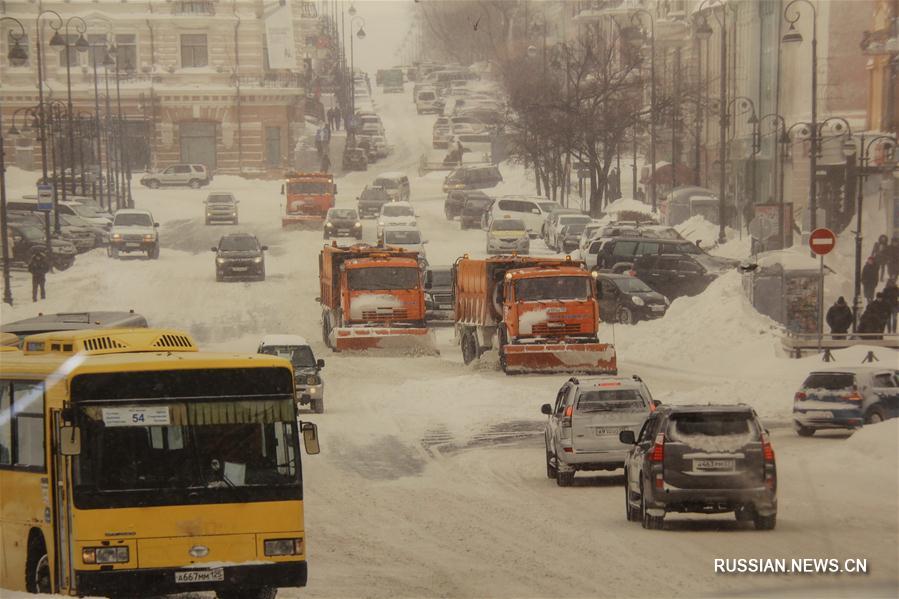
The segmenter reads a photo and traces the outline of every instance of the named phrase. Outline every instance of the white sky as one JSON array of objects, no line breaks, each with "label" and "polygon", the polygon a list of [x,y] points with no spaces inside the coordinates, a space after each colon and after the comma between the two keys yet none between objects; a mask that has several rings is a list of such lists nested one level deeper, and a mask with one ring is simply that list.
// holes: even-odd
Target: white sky
[{"label": "white sky", "polygon": [[[366,36],[364,40],[354,39],[354,51],[355,65],[374,75],[375,70],[400,64],[403,57],[396,54],[408,32],[411,22],[412,0],[355,0],[354,3],[358,17],[363,17]],[[350,16],[345,12],[349,7],[351,2],[343,1],[344,21],[347,28],[346,33],[350,34]],[[358,31],[359,19],[357,18],[353,32]],[[347,38],[347,51],[349,56],[349,39]]]}]

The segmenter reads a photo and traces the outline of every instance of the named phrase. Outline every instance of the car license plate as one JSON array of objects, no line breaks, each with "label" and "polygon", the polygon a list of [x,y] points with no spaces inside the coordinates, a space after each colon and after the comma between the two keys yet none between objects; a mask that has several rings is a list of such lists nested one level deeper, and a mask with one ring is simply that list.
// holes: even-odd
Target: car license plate
[{"label": "car license plate", "polygon": [[650,308],[654,312],[663,312],[665,309],[665,307],[661,305],[655,305]]},{"label": "car license plate", "polygon": [[696,472],[709,472],[707,471],[721,472],[734,471],[735,467],[735,460],[731,459],[695,459],[693,462],[693,470]]},{"label": "car license plate", "polygon": [[439,309],[444,310],[449,310],[453,308],[454,307],[450,304],[439,304]]},{"label": "car license plate", "polygon": [[248,267],[233,267],[232,270],[236,272],[243,272],[248,270]]},{"label": "car license plate", "polygon": [[213,569],[202,569],[179,571],[174,574],[176,583],[194,583],[224,581],[224,570],[221,568]]},{"label": "car license plate", "polygon": [[620,429],[611,427],[596,427],[595,430],[595,435],[599,436],[618,435]]},{"label": "car license plate", "polygon": [[138,248],[140,247],[140,243],[127,243],[124,245],[128,248]]},{"label": "car license plate", "polygon": [[834,417],[832,411],[814,411],[808,413],[818,419],[830,420]]}]

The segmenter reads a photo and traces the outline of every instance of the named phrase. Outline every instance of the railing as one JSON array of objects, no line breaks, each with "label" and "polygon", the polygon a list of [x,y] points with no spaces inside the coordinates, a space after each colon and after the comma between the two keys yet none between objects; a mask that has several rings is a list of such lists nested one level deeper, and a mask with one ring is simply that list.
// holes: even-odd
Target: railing
[{"label": "railing", "polygon": [[862,345],[895,349],[899,349],[899,334],[893,333],[854,333],[838,334],[828,333],[822,334],[819,343],[819,336],[814,333],[797,333],[785,331],[782,340],[782,346],[793,357],[797,358],[802,357],[803,352],[822,350],[825,361],[831,361],[830,351],[838,349],[843,349],[857,345]]},{"label": "railing", "polygon": [[216,13],[215,6],[215,2],[211,0],[177,0],[172,7],[172,14],[177,15],[201,15],[214,16]]},{"label": "railing", "polygon": [[242,75],[238,77],[241,87],[278,88],[301,88],[305,87],[305,76],[301,74],[288,73],[284,74],[279,74],[271,73],[263,76],[248,76]]}]

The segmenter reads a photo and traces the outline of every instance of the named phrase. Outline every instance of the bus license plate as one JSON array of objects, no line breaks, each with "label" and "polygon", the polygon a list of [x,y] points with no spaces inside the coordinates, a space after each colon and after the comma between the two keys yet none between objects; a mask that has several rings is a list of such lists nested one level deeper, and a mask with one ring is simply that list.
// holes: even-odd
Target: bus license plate
[{"label": "bus license plate", "polygon": [[735,460],[731,459],[700,459],[696,460],[693,460],[693,470],[697,472],[706,472],[710,471],[717,472],[723,472],[734,471],[735,467]]},{"label": "bus license plate", "polygon": [[175,583],[190,583],[215,582],[224,580],[224,571],[221,567],[214,569],[206,569],[188,570],[175,572]]}]

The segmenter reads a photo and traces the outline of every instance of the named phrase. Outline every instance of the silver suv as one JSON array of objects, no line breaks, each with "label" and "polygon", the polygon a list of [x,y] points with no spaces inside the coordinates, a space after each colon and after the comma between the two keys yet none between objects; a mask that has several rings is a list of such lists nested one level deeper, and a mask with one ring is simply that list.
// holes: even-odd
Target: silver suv
[{"label": "silver suv", "polygon": [[210,193],[204,202],[205,206],[205,224],[208,225],[214,222],[226,222],[237,225],[239,221],[238,212],[238,205],[239,201],[230,192],[219,192],[215,193]]},{"label": "silver suv", "polygon": [[636,374],[632,378],[612,376],[581,378],[571,377],[559,391],[554,405],[544,404],[540,411],[548,416],[545,428],[546,469],[548,478],[554,478],[559,486],[571,486],[576,471],[614,470],[623,466],[631,445],[620,442],[619,435],[622,431],[639,431],[644,422],[659,403],[652,398],[647,387]]},{"label": "silver suv", "polygon": [[295,375],[297,400],[300,405],[309,405],[314,413],[321,414],[324,410],[324,382],[321,375],[321,371],[325,365],[324,359],[316,359],[311,348],[305,338],[297,335],[278,334],[264,336],[258,347],[258,353],[280,356],[290,360],[293,366]]},{"label": "silver suv", "polygon": [[156,189],[162,186],[187,186],[196,189],[209,184],[212,178],[205,165],[200,164],[176,164],[166,168],[161,171],[146,174],[140,179],[141,184],[152,189]]}]

